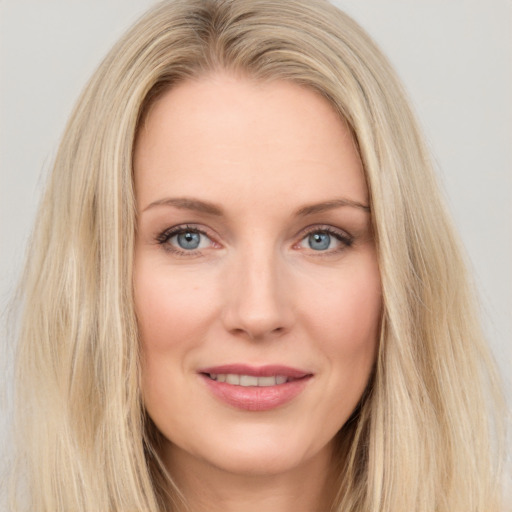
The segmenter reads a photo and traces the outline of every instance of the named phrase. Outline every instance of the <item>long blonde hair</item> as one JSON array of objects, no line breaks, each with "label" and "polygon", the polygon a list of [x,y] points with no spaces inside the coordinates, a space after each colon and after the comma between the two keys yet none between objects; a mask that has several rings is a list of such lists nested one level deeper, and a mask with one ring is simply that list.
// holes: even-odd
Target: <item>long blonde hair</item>
[{"label": "long blonde hair", "polygon": [[389,64],[371,40],[353,20],[324,0],[178,0],[159,3],[123,37],[101,64],[84,91],[67,126],[40,209],[22,283],[22,314],[16,370],[17,429],[20,456],[16,466],[24,481],[21,492],[28,493],[27,508],[33,512],[175,510],[181,500],[158,458],[158,435],[145,416],[140,396],[138,335],[132,296],[132,258],[136,215],[133,198],[132,153],[138,126],[152,101],[176,83],[222,69],[260,80],[290,80],[321,93],[350,125],[364,163],[380,266],[384,306],[379,353],[372,382],[351,422],[342,430],[339,490],[332,510],[348,512],[491,512],[499,510],[500,397],[494,367],[480,329],[465,264],[439,194],[426,150],[401,86]]}]

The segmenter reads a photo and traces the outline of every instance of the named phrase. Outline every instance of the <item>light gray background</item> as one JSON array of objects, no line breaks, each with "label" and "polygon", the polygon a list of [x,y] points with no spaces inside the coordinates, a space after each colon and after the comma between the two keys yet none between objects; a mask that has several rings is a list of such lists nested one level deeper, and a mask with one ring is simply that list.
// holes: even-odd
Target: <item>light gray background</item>
[{"label": "light gray background", "polygon": [[[337,4],[354,17],[375,38],[397,69],[408,90],[437,163],[449,206],[467,249],[481,295],[486,329],[494,352],[508,381],[507,392],[511,396],[512,336],[512,0],[338,0]],[[155,1],[144,0],[0,0],[0,311],[4,309],[15,284],[44,179],[51,165],[66,119],[82,87],[102,57],[128,26]]]}]

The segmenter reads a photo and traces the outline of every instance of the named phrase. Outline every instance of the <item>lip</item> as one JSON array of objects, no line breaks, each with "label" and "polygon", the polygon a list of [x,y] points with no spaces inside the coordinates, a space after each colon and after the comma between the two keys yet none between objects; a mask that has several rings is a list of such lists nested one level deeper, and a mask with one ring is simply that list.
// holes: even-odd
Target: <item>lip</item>
[{"label": "lip", "polygon": [[[212,394],[223,402],[235,408],[250,411],[268,411],[287,404],[299,395],[305,388],[313,376],[312,372],[287,366],[279,365],[252,366],[243,364],[230,364],[199,369],[198,373]],[[282,384],[264,387],[251,386],[247,387],[220,382],[211,379],[207,374],[229,374],[248,375],[257,377],[284,376],[291,380]]]},{"label": "lip", "polygon": [[279,375],[285,376],[292,379],[299,379],[312,374],[312,372],[283,365],[274,365],[254,366],[243,364],[228,364],[217,366],[204,368],[197,371],[200,373],[223,374],[230,374],[247,375],[259,377],[265,377]]}]

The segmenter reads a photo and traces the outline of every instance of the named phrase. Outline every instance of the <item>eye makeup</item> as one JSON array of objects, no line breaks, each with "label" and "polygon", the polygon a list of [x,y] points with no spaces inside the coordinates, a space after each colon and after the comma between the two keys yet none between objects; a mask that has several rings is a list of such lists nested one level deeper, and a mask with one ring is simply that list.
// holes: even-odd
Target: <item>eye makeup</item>
[{"label": "eye makeup", "polygon": [[[222,245],[218,242],[208,229],[195,224],[182,224],[168,228],[161,232],[155,237],[155,241],[167,252],[182,257],[197,257],[202,255],[204,251],[222,248]],[[330,225],[311,225],[300,231],[291,247],[294,250],[300,251],[313,256],[329,256],[340,253],[353,245],[354,237],[345,231]]]}]

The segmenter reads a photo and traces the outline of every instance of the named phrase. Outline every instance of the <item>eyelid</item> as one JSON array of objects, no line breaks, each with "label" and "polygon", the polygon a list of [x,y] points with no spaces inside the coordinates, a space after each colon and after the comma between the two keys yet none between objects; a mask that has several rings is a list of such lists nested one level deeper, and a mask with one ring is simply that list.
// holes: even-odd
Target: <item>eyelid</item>
[{"label": "eyelid", "polygon": [[334,234],[349,240],[353,241],[354,237],[347,230],[336,227],[330,224],[314,224],[308,226],[304,228],[297,234],[297,238],[299,237],[303,238],[309,234],[317,232],[326,232]]},{"label": "eyelid", "polygon": [[212,245],[220,246],[216,239],[217,237],[211,233],[211,231],[203,226],[192,223],[187,223],[183,224],[180,224],[167,228],[156,235],[155,238],[156,243],[160,244],[165,250],[180,256],[196,256],[201,255],[201,252],[206,248],[191,250],[184,250],[168,243],[171,238],[179,234],[186,232],[191,232],[198,233],[209,239]]},{"label": "eyelid", "polygon": [[327,255],[340,252],[353,244],[354,240],[353,236],[345,230],[326,224],[319,224],[308,226],[302,230],[297,236],[298,239],[293,246],[298,248],[299,244],[308,236],[314,233],[322,232],[334,236],[342,245],[342,247],[334,250],[318,251],[311,250],[314,255],[317,256]]},{"label": "eyelid", "polygon": [[[197,256],[201,256],[202,251],[212,248],[221,248],[222,246],[217,240],[218,238],[213,231],[200,224],[190,223],[185,223],[169,227],[158,233],[155,237],[156,243],[162,246],[164,250],[180,256],[185,256],[190,257]],[[304,250],[315,256],[325,256],[334,254],[342,251],[353,244],[354,240],[353,236],[345,230],[328,224],[314,224],[304,228],[293,238],[296,240],[293,245],[294,249]],[[210,240],[211,246],[206,248],[189,250],[185,250],[168,243],[171,238],[186,231],[198,233]],[[302,241],[308,236],[320,232],[327,233],[335,238],[341,245],[341,247],[319,251],[309,250],[303,247],[299,247]]]}]

